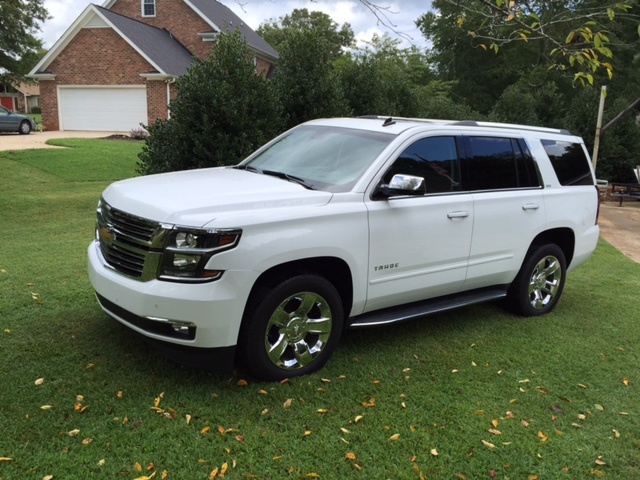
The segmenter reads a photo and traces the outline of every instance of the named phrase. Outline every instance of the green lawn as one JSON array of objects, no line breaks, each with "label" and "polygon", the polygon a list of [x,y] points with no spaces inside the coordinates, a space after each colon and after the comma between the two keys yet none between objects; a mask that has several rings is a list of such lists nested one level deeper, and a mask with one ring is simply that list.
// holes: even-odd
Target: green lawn
[{"label": "green lawn", "polygon": [[274,384],[255,382],[241,373],[218,375],[184,368],[163,359],[99,310],[86,274],[86,249],[93,236],[94,209],[102,189],[113,180],[134,175],[140,143],[102,140],[58,141],[72,149],[0,152],[2,187],[0,194],[0,479],[39,479],[136,478],[200,479],[219,478],[238,479],[450,479],[507,478],[511,479],[640,478],[640,328],[638,310],[640,298],[640,267],[602,241],[590,262],[569,275],[563,298],[553,314],[532,321],[514,317],[497,303],[471,307],[389,328],[347,333],[333,360],[317,375]]}]

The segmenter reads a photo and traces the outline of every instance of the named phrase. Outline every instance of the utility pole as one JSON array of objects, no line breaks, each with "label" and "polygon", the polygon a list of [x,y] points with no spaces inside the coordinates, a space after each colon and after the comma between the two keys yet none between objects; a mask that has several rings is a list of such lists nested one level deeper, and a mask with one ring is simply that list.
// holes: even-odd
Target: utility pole
[{"label": "utility pole", "polygon": [[592,158],[593,170],[596,170],[600,139],[601,135],[604,106],[607,88],[606,86],[602,86],[596,127],[595,137]]}]

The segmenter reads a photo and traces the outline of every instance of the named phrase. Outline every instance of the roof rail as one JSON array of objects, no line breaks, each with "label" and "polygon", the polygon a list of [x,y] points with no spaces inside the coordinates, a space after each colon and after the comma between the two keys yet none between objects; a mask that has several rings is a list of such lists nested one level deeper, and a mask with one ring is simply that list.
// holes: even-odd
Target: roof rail
[{"label": "roof rail", "polygon": [[570,131],[566,129],[558,129],[526,125],[489,122],[482,122],[465,120],[463,121],[457,121],[450,124],[450,125],[467,126],[488,127],[510,129],[517,129],[537,132],[546,133],[550,133],[566,135],[572,135]]},{"label": "roof rail", "polygon": [[459,121],[455,120],[429,119],[402,117],[393,117],[373,115],[364,115],[357,118],[370,119],[377,119],[385,121],[390,118],[396,121],[408,121],[453,126],[483,127],[500,128],[513,130],[516,129],[544,133],[567,135],[573,135],[568,129],[558,129],[526,125],[476,121],[468,120]]}]

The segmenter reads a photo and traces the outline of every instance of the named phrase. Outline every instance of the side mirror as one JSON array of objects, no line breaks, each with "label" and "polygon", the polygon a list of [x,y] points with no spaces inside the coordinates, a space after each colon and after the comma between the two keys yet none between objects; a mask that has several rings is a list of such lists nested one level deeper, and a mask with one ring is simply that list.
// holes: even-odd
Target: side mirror
[{"label": "side mirror", "polygon": [[387,184],[381,184],[376,193],[377,197],[387,198],[395,196],[423,196],[426,192],[425,182],[424,178],[411,175],[395,174],[387,186]]}]

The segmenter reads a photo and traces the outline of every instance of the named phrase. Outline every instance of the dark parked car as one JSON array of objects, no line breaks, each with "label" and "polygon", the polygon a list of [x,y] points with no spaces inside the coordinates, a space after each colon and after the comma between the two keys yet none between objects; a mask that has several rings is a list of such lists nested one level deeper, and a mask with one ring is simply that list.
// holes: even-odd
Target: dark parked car
[{"label": "dark parked car", "polygon": [[0,105],[0,131],[18,132],[21,134],[29,134],[32,130],[36,129],[36,124],[34,120],[26,116],[14,112]]}]

